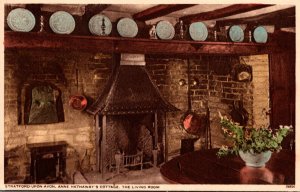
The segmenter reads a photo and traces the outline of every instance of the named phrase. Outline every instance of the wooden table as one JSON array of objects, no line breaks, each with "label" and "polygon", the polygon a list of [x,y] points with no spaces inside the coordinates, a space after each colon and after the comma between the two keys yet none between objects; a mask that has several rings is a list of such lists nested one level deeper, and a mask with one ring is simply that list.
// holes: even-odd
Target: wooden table
[{"label": "wooden table", "polygon": [[192,184],[295,184],[295,151],[282,150],[280,153],[273,153],[271,158],[264,168],[258,168],[246,167],[243,161],[237,156],[228,156],[220,158],[216,156],[218,149],[197,151],[189,153],[176,157],[162,165],[160,170],[165,179],[171,183]]}]

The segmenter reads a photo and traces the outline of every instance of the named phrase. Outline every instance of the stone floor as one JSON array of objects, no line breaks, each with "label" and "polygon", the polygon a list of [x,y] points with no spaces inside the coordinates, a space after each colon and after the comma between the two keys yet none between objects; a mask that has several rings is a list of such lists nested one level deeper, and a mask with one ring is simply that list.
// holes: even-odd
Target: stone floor
[{"label": "stone floor", "polygon": [[120,174],[112,173],[107,173],[105,174],[105,178],[103,179],[101,174],[98,172],[93,172],[85,173],[84,176],[88,183],[93,184],[169,184],[166,180],[165,181],[160,173],[160,172],[159,168],[155,167],[150,168],[141,170],[122,170]]}]

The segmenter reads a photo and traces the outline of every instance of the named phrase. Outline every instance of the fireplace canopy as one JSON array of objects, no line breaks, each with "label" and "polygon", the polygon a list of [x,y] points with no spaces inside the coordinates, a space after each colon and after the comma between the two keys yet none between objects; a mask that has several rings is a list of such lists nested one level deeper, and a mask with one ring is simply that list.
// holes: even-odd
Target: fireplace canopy
[{"label": "fireplace canopy", "polygon": [[163,98],[158,89],[154,83],[151,79],[145,67],[144,55],[138,54],[122,54],[121,59],[120,66],[118,66],[116,72],[112,74],[112,76],[103,91],[93,104],[87,108],[87,112],[94,115],[96,114],[111,115],[127,114],[154,113],[157,111],[161,111],[165,112],[172,111],[177,111],[178,109],[172,105],[167,101]]}]

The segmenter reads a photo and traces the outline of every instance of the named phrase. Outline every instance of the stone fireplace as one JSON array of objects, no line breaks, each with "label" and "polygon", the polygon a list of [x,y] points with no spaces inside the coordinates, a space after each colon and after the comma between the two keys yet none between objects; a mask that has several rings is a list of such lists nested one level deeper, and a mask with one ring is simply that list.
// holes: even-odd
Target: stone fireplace
[{"label": "stone fireplace", "polygon": [[143,151],[143,159],[153,159],[151,150],[158,149],[158,139],[163,137],[165,128],[158,127],[158,113],[178,110],[164,99],[156,86],[152,81],[145,67],[145,56],[141,54],[121,54],[120,64],[112,75],[106,86],[95,102],[86,111],[96,116],[96,133],[99,133],[96,138],[97,154],[98,166],[103,177],[108,168],[112,158],[117,151],[129,155],[135,154],[139,151]]},{"label": "stone fireplace", "polygon": [[60,142],[53,142],[34,144],[30,144],[28,145],[30,156],[30,173],[27,179],[30,183],[49,183],[56,182],[65,183],[64,179],[66,176],[66,151],[67,143],[62,141]]}]

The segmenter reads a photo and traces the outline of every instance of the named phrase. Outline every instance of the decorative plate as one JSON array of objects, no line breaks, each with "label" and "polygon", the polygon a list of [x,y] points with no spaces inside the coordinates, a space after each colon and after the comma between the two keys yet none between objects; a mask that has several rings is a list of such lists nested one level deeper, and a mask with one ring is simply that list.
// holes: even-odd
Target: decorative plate
[{"label": "decorative plate", "polygon": [[112,30],[112,24],[108,17],[105,17],[107,16],[100,14],[96,14],[98,15],[94,15],[89,21],[89,29],[92,34],[101,36],[105,36],[110,34]]},{"label": "decorative plate", "polygon": [[230,27],[229,31],[229,35],[230,39],[234,42],[242,42],[244,39],[244,34],[243,30],[240,26],[236,25],[234,25]]},{"label": "decorative plate", "polygon": [[161,39],[163,39],[168,40],[173,39],[173,38],[175,34],[175,30],[171,23],[167,21],[160,21],[156,26],[156,30],[157,36]]},{"label": "decorative plate", "polygon": [[135,37],[137,35],[138,31],[138,27],[136,23],[133,19],[129,18],[123,18],[119,20],[117,24],[117,30],[120,35],[120,36],[125,37]]},{"label": "decorative plate", "polygon": [[253,33],[253,35],[255,42],[260,43],[266,43],[268,38],[268,34],[265,28],[261,26],[257,27],[256,27]]},{"label": "decorative plate", "polygon": [[50,29],[51,27],[52,31],[58,34],[68,34],[72,33],[75,28],[75,21],[72,15],[67,12],[63,11],[58,11],[54,13],[53,13],[50,18],[49,21]]},{"label": "decorative plate", "polygon": [[208,32],[207,28],[205,24],[201,22],[194,22],[196,23],[192,23],[189,28],[189,32],[192,39],[196,41],[204,41],[206,40],[208,36]]},{"label": "decorative plate", "polygon": [[33,14],[28,10],[23,8],[18,8],[11,10],[7,17],[7,23],[11,30],[21,32],[28,32],[32,30],[34,28],[35,24],[35,18]]}]

